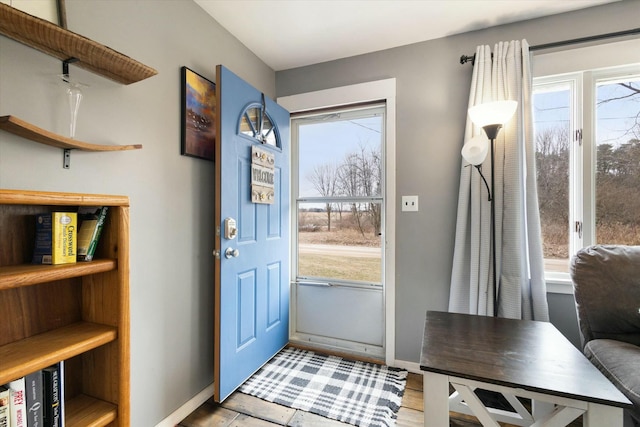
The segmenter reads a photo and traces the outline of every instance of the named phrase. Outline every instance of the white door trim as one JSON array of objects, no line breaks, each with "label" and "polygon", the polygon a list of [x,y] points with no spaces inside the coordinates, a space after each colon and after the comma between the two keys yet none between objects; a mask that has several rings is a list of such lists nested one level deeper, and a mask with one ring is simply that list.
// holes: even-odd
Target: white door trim
[{"label": "white door trim", "polygon": [[384,345],[385,351],[385,363],[391,366],[395,365],[395,264],[396,182],[396,143],[395,139],[396,131],[395,127],[396,119],[396,78],[387,79],[334,88],[281,97],[276,101],[291,113],[295,113],[324,108],[330,108],[346,105],[380,100],[386,102],[386,112],[385,181],[385,261],[383,268],[384,273],[385,329]]}]

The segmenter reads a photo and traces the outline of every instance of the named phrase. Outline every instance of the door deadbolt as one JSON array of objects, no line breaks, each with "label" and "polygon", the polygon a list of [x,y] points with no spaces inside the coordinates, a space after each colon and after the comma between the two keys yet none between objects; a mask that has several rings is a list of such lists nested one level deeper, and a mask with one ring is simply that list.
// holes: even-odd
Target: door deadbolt
[{"label": "door deadbolt", "polygon": [[230,217],[229,217],[224,220],[224,235],[226,239],[230,240],[234,239],[237,235],[237,231],[236,220]]}]

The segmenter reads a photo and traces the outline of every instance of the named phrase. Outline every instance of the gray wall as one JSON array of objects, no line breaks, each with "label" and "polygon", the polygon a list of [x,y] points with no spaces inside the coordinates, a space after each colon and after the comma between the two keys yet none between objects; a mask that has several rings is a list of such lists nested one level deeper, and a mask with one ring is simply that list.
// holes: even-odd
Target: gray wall
[{"label": "gray wall", "polygon": [[[637,27],[640,1],[625,1],[600,7],[468,33],[384,51],[276,73],[277,96],[283,96],[392,77],[397,78],[397,124],[396,128],[397,170],[396,196],[417,194],[420,198],[420,213],[404,213],[397,209],[396,275],[396,359],[418,362],[425,310],[443,310],[447,308],[454,239],[461,149],[472,68],[470,64],[462,66],[458,61],[461,54],[473,54],[477,45],[525,38],[532,45],[587,36]],[[577,330],[572,295],[550,295],[551,320],[576,344]],[[384,32],[394,30],[381,28],[379,37],[384,37]]]},{"label": "gray wall", "polygon": [[573,294],[567,294],[549,293],[547,298],[549,307],[550,320],[576,347],[581,348],[580,334],[578,325],[577,314],[575,306],[575,300]]},{"label": "gray wall", "polygon": [[[156,1],[66,0],[69,29],[106,45],[157,69],[159,75],[125,87],[71,66],[71,75],[89,84],[80,108],[76,138],[89,142],[115,144],[144,144],[143,150],[111,153],[71,153],[71,170],[62,170],[62,152],[0,131],[0,188],[129,195],[131,203],[131,426],[153,426],[213,382],[213,269],[212,264],[214,163],[180,155],[180,67],[184,65],[215,81],[215,65],[222,64],[271,96],[275,95],[275,73],[190,0],[172,0]],[[0,115],[13,115],[51,131],[66,134],[66,106],[62,88],[55,84],[55,75],[61,73],[60,61],[0,36]]]},{"label": "gray wall", "polygon": [[[100,193],[129,195],[131,202],[131,334],[132,426],[154,426],[213,381],[212,317],[213,163],[179,155],[179,69],[183,64],[213,80],[215,64],[222,63],[271,97],[280,96],[390,77],[398,78],[398,171],[397,194],[420,194],[420,213],[409,215],[398,212],[397,305],[397,359],[417,362],[424,312],[428,309],[445,309],[447,304],[462,137],[471,67],[458,65],[458,56],[473,53],[476,44],[526,37],[533,44],[637,26],[638,2],[626,2],[548,19],[447,38],[340,61],[276,74],[189,0],[147,0],[125,1],[99,0],[66,0],[69,28],[156,68],[159,75],[126,87],[71,67],[72,75],[90,84],[80,109],[77,138],[95,143],[144,144],[143,150],[112,153],[72,153],[71,170],[62,169],[62,152],[0,131],[0,188]],[[53,132],[66,133],[66,107],[61,88],[54,83],[61,62],[0,36],[0,115],[14,115]],[[563,311],[568,304],[563,297],[554,311]]]}]

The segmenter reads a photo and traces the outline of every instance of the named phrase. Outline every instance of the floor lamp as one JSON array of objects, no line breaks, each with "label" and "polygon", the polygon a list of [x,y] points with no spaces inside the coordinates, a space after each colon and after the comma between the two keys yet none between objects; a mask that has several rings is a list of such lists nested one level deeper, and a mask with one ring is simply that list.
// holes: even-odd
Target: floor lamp
[{"label": "floor lamp", "polygon": [[498,317],[498,296],[496,262],[496,235],[495,212],[495,189],[494,182],[495,170],[494,166],[495,156],[495,140],[501,128],[515,113],[517,106],[517,101],[495,101],[474,106],[468,110],[469,116],[473,123],[483,129],[486,136],[490,141],[491,155],[491,182],[490,187],[482,172],[482,164],[486,157],[489,145],[487,139],[480,135],[472,138],[464,145],[461,153],[464,159],[475,167],[478,171],[487,189],[489,202],[491,202],[491,231],[493,279],[494,317]]}]

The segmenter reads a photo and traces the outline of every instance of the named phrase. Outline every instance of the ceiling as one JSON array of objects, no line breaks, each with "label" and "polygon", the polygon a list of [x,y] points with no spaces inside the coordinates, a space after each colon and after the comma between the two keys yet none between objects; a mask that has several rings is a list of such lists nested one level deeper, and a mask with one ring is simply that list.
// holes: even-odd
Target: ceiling
[{"label": "ceiling", "polygon": [[499,25],[585,8],[618,0],[383,0],[195,0],[204,10],[270,67],[276,71],[352,56]]}]

